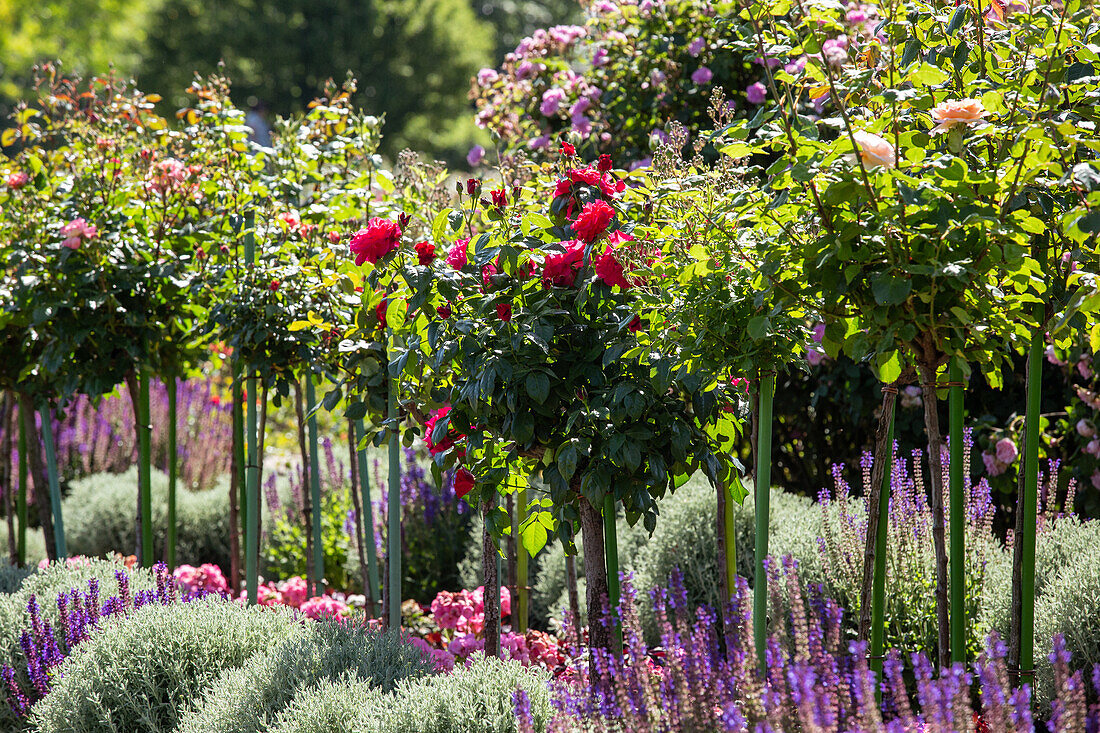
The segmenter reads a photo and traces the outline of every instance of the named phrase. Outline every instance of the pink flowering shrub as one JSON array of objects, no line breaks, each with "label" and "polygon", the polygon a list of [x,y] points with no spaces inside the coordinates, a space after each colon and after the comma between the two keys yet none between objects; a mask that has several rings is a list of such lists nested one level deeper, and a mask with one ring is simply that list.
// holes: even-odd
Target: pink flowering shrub
[{"label": "pink flowering shrub", "polygon": [[[672,0],[660,3],[647,0],[596,0],[587,6],[587,22],[583,25],[563,25],[541,30],[522,40],[498,69],[482,69],[474,81],[470,95],[477,108],[477,124],[499,135],[505,148],[536,153],[550,152],[553,137],[571,132],[584,139],[579,152],[589,158],[607,152],[628,163],[648,160],[653,139],[660,139],[668,122],[675,120],[694,127],[706,126],[712,90],[722,86],[731,97],[732,104],[744,109],[741,96],[749,78],[749,66],[740,54],[730,50],[726,31],[717,23],[713,6],[701,0]],[[481,156],[470,156],[475,165]]]},{"label": "pink flowering shrub", "polygon": [[226,579],[218,566],[210,563],[205,563],[198,567],[187,565],[179,565],[172,574],[176,582],[184,592],[195,593],[202,592],[224,594],[229,592],[229,587]]}]

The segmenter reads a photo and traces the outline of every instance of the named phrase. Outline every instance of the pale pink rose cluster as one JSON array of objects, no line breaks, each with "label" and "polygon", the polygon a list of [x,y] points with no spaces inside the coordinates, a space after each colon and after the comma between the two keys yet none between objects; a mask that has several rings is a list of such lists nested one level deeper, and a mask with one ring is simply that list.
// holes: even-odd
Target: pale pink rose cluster
[{"label": "pale pink rose cluster", "polygon": [[1006,437],[1000,439],[994,446],[992,451],[983,452],[982,458],[989,476],[997,476],[1002,475],[1018,456],[1018,449],[1015,443],[1011,438]]},{"label": "pale pink rose cluster", "polygon": [[61,245],[73,250],[78,249],[83,241],[94,239],[98,233],[97,227],[93,224],[88,223],[84,218],[75,218],[62,226],[61,233],[64,237]]},{"label": "pale pink rose cluster", "polygon": [[173,576],[178,586],[186,593],[204,592],[209,593],[225,594],[229,592],[229,586],[219,566],[208,562],[197,567],[185,564],[177,567],[173,572]]},{"label": "pale pink rose cluster", "polygon": [[[479,634],[484,629],[484,587],[480,586],[473,591],[462,590],[457,592],[441,591],[432,602],[431,611],[437,625],[442,629],[465,633]],[[509,616],[511,608],[511,596],[507,587],[501,587],[500,592],[501,618]]]}]

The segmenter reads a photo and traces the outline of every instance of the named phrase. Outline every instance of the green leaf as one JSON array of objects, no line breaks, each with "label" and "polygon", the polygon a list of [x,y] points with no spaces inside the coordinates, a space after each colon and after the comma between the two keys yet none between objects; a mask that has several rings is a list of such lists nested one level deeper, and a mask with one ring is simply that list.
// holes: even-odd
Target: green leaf
[{"label": "green leaf", "polygon": [[408,304],[404,299],[398,298],[390,299],[386,312],[386,325],[390,328],[395,330],[401,328],[406,320],[408,309]]},{"label": "green leaf", "polygon": [[911,291],[912,283],[910,279],[887,273],[879,273],[871,276],[870,280],[873,294],[877,304],[885,306],[899,305],[907,299]]},{"label": "green leaf", "polygon": [[450,211],[447,216],[447,219],[453,232],[459,232],[464,224],[464,217],[462,211]]},{"label": "green leaf", "polygon": [[534,400],[540,404],[544,404],[549,395],[550,381],[546,374],[539,372],[531,372],[526,379],[526,388],[529,396]]},{"label": "green leaf", "polygon": [[729,498],[739,505],[742,505],[749,492],[743,483],[739,474],[735,471],[730,471],[730,480],[727,486],[727,491]]},{"label": "green leaf", "polygon": [[948,34],[954,34],[966,21],[968,14],[968,5],[962,4],[956,9],[951,18],[946,29]]},{"label": "green leaf", "polygon": [[351,403],[345,411],[344,415],[347,419],[354,420],[359,420],[364,418],[367,413],[367,404],[361,401],[357,401]]},{"label": "green leaf", "polygon": [[900,376],[902,372],[902,368],[900,356],[896,350],[887,354],[880,354],[878,360],[877,373],[878,379],[885,384],[889,384],[897,380]]},{"label": "green leaf", "polygon": [[312,328],[312,324],[308,321],[304,320],[297,320],[289,323],[288,330],[291,332],[296,332]]},{"label": "green leaf", "polygon": [[571,444],[567,444],[558,454],[556,460],[559,472],[568,481],[572,477],[576,470],[578,456],[576,448]]},{"label": "green leaf", "polygon": [[755,340],[763,339],[767,334],[771,327],[770,317],[765,316],[755,316],[748,321],[747,328],[749,336]]},{"label": "green leaf", "polygon": [[548,537],[548,533],[545,527],[539,521],[532,521],[525,521],[520,533],[522,545],[527,552],[529,556],[533,557],[545,547]]}]

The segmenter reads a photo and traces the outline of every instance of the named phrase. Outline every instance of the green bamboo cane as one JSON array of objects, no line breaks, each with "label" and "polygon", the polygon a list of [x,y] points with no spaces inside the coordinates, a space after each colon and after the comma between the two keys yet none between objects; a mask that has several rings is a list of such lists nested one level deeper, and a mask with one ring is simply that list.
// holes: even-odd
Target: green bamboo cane
[{"label": "green bamboo cane", "polygon": [[18,465],[18,492],[16,498],[18,524],[17,547],[17,555],[20,566],[26,564],[27,505],[28,466],[27,455],[27,441],[25,427],[22,420],[19,420],[18,447],[19,458]]},{"label": "green bamboo cane", "polygon": [[152,567],[154,560],[154,542],[151,503],[151,426],[149,401],[150,387],[150,378],[148,368],[142,366],[138,379],[138,431],[139,445],[138,472],[140,503],[141,545],[141,563],[144,568]]},{"label": "green bamboo cane", "polygon": [[[389,460],[387,502],[388,579],[389,583],[388,596],[389,605],[388,614],[388,628],[395,629],[400,627],[401,617],[401,535],[400,472],[399,450],[400,434],[397,426],[398,382],[400,376],[389,373],[388,417],[393,421],[393,426],[389,439],[388,454]],[[392,341],[393,335],[390,330],[387,337]]]},{"label": "green bamboo cane", "polygon": [[951,642],[952,662],[966,662],[965,578],[965,529],[964,465],[964,390],[961,364],[958,359],[952,359],[949,369],[949,431],[950,445],[949,468],[950,515],[949,534],[951,613]]},{"label": "green bamboo cane", "polygon": [[171,376],[166,381],[168,404],[167,446],[168,456],[168,513],[166,561],[169,569],[174,569],[176,561],[177,527],[177,487],[178,467],[177,444],[177,397],[178,385],[175,377]]},{"label": "green bamboo cane", "polygon": [[42,434],[45,450],[48,483],[54,526],[54,537],[57,557],[60,561],[67,557],[67,553],[61,505],[61,497],[52,421],[49,407],[43,404],[39,409],[42,421]]},{"label": "green bamboo cane", "polygon": [[517,500],[515,528],[514,532],[517,541],[516,550],[517,561],[516,568],[516,630],[520,633],[526,632],[528,626],[529,608],[529,592],[528,587],[529,577],[528,554],[519,535],[519,528],[526,518],[527,502],[526,488],[520,488],[517,493]]},{"label": "green bamboo cane", "polygon": [[[1022,533],[1015,540],[1021,544],[1021,569],[1019,627],[1020,648],[1019,653],[1019,665],[1020,683],[1034,684],[1034,615],[1035,593],[1035,555],[1037,512],[1037,498],[1042,355],[1044,348],[1043,328],[1039,328],[1032,337],[1027,362],[1026,387],[1027,407],[1025,419],[1025,430],[1026,440],[1024,453],[1023,504],[1018,508],[1022,519]],[[1042,304],[1036,306],[1036,317],[1042,322],[1044,311]]]},{"label": "green bamboo cane", "polygon": [[230,530],[236,534],[236,553],[232,561],[236,568],[237,576],[235,580],[234,594],[240,591],[240,547],[241,531],[247,524],[245,478],[246,474],[242,374],[239,361],[233,364],[232,391],[232,409],[234,461],[236,470],[236,483],[237,525]]},{"label": "green bamboo cane", "polygon": [[[884,660],[885,612],[885,585],[887,566],[888,524],[896,412],[891,411],[887,432],[887,451],[883,457],[885,464],[879,502],[879,519],[876,531],[874,573],[872,584],[870,644],[869,668],[875,673],[877,679],[881,680]],[[881,687],[876,685],[876,699],[881,702]]]},{"label": "green bamboo cane", "polygon": [[[725,492],[725,499],[723,506],[722,526],[725,549],[725,562],[726,588],[731,598],[736,588],[736,570],[737,562],[736,533],[734,503],[727,486],[722,486],[721,491]],[[726,602],[730,601],[728,597],[722,600],[722,611],[724,614]]]},{"label": "green bamboo cane", "polygon": [[756,495],[755,519],[756,523],[753,616],[754,637],[760,668],[763,673],[766,664],[767,602],[767,578],[764,567],[764,560],[768,552],[768,538],[770,514],[769,506],[770,502],[772,423],[772,405],[774,393],[775,373],[761,375],[759,391],[758,441],[755,491]]},{"label": "green bamboo cane", "polygon": [[315,586],[312,593],[319,596],[323,593],[325,568],[324,563],[324,550],[322,542],[322,530],[318,427],[316,411],[316,395],[312,375],[307,373],[306,378],[307,421],[310,446],[310,487],[312,506],[313,561],[315,570]]},{"label": "green bamboo cane", "polygon": [[[258,602],[259,502],[259,457],[257,413],[256,405],[258,396],[257,380],[254,370],[247,375],[246,392],[247,396],[246,415],[247,457],[246,476],[245,561],[246,588],[250,605]],[[252,269],[255,262],[255,240],[253,231],[254,215],[250,211],[245,222],[246,229],[243,240],[245,261],[248,268]]]},{"label": "green bamboo cane", "polygon": [[[381,591],[377,554],[377,548],[375,544],[372,496],[368,467],[367,453],[365,449],[357,449],[357,454],[364,516],[363,521],[365,530],[364,534],[367,542],[366,554],[368,566],[368,579],[371,586],[369,596],[373,601],[372,616],[378,617],[382,614]],[[362,420],[355,421],[356,440],[361,439],[365,433],[364,425]]]}]

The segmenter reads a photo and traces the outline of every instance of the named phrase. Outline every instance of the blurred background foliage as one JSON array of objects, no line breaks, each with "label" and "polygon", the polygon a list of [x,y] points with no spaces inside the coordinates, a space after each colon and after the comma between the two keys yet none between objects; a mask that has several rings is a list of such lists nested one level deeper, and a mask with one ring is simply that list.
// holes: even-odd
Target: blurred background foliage
[{"label": "blurred background foliage", "polygon": [[575,0],[47,0],[0,0],[0,114],[6,119],[18,100],[33,94],[33,65],[60,59],[65,70],[82,75],[114,73],[135,78],[141,88],[163,95],[162,112],[169,117],[186,104],[185,90],[196,74],[209,75],[224,60],[226,74],[234,81],[234,101],[242,107],[264,104],[269,119],[303,109],[321,90],[326,78],[341,80],[349,73],[359,80],[357,104],[371,114],[386,116],[384,154],[393,157],[406,146],[451,162],[459,162],[478,137],[467,98],[471,78],[482,67],[495,65],[524,37],[540,26],[579,20],[582,12]]}]

